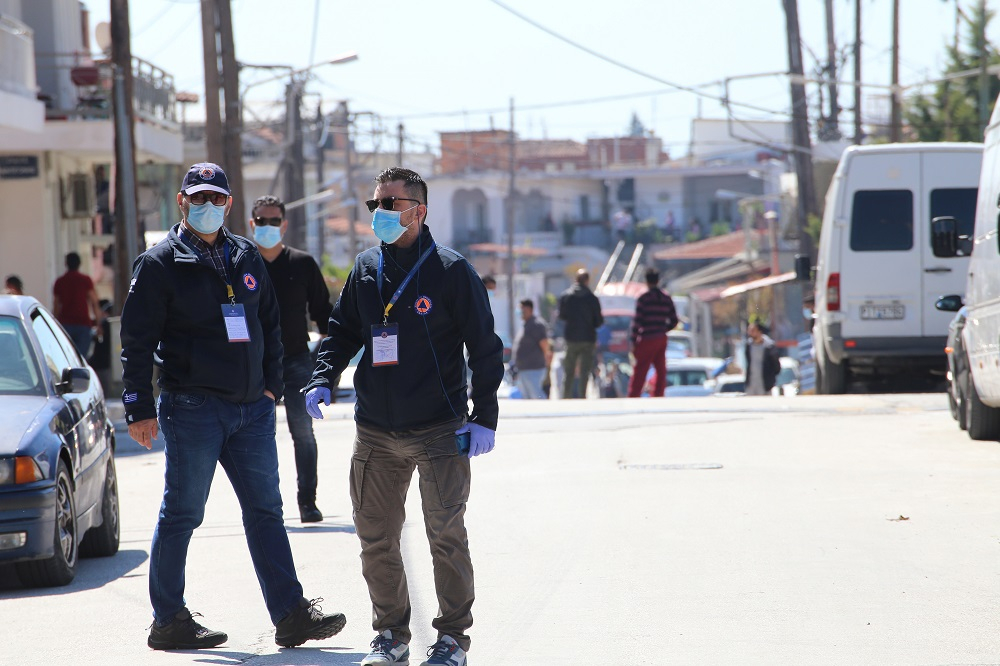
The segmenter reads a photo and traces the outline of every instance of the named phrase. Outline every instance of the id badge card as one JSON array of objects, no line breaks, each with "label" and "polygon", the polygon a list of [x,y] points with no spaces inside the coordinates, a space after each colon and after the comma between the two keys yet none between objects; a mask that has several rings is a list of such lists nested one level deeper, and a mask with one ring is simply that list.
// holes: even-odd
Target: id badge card
[{"label": "id badge card", "polygon": [[372,326],[372,365],[376,367],[387,365],[395,365],[399,363],[398,352],[398,323],[392,323],[385,326]]},{"label": "id badge card", "polygon": [[250,341],[249,332],[243,303],[235,304],[223,304],[221,307],[229,342],[246,342]]}]

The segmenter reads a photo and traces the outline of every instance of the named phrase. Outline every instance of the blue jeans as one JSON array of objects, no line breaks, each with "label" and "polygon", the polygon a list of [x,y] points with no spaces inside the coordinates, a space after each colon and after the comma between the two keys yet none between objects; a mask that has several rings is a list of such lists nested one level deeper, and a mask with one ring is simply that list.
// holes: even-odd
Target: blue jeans
[{"label": "blue jeans", "polygon": [[160,624],[170,621],[185,605],[184,597],[186,556],[193,532],[202,522],[217,462],[222,465],[234,489],[242,510],[243,524],[251,557],[271,620],[276,623],[294,609],[303,595],[296,573],[282,515],[275,436],[275,404],[267,395],[253,403],[232,403],[213,396],[161,391],[158,409],[159,426],[165,441],[165,488],[150,553],[149,588],[155,619]]},{"label": "blue jeans", "polygon": [[317,484],[317,446],[313,429],[313,419],[307,413],[305,407],[305,396],[300,391],[310,380],[315,365],[310,352],[284,357],[283,363],[285,391],[284,400],[287,424],[293,441],[297,474],[298,504],[315,503]]},{"label": "blue jeans", "polygon": [[542,389],[543,380],[547,371],[544,367],[539,369],[518,370],[516,382],[523,398],[528,399],[538,399],[547,398]]},{"label": "blue jeans", "polygon": [[86,359],[89,354],[93,336],[92,328],[88,325],[70,325],[62,324],[74,345],[82,356]]}]

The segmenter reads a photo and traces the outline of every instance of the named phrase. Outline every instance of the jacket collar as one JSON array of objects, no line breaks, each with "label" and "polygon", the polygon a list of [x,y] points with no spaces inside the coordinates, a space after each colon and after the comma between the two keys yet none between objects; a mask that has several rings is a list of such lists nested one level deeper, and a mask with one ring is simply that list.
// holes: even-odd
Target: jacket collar
[{"label": "jacket collar", "polygon": [[[199,263],[199,254],[192,246],[184,242],[179,235],[180,223],[176,223],[169,231],[167,235],[167,242],[171,246],[175,263]],[[232,244],[234,250],[232,258],[235,264],[249,248],[250,244],[247,240],[233,234],[223,226],[219,231],[227,241]]]}]

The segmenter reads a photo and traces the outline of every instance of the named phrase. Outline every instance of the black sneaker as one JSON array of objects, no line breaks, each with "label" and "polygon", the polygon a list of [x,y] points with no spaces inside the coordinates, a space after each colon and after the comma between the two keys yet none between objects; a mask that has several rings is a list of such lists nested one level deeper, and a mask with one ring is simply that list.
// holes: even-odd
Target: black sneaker
[{"label": "black sneaker", "polygon": [[323,515],[314,502],[307,503],[299,503],[300,519],[302,523],[308,523],[319,522],[323,520]]},{"label": "black sneaker", "polygon": [[294,647],[302,644],[308,640],[316,640],[328,638],[340,632],[346,624],[346,617],[342,614],[324,615],[318,604],[324,599],[319,598],[308,601],[304,598],[299,601],[299,606],[276,624],[275,643],[283,647]]},{"label": "black sneaker", "polygon": [[191,613],[185,608],[176,614],[175,619],[165,626],[159,627],[154,621],[147,642],[148,646],[155,650],[195,649],[212,648],[217,647],[228,640],[227,634],[219,631],[213,631],[195,622],[194,617],[201,617],[201,613]]}]

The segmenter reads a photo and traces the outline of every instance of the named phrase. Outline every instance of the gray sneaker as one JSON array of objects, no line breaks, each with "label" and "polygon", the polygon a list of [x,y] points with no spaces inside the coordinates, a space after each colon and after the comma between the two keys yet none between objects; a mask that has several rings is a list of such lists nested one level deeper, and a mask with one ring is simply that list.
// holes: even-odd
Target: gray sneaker
[{"label": "gray sneaker", "polygon": [[372,650],[361,662],[361,666],[371,666],[387,664],[395,664],[399,666],[409,666],[409,649],[407,644],[392,638],[391,630],[386,630],[376,636],[371,643]]}]

